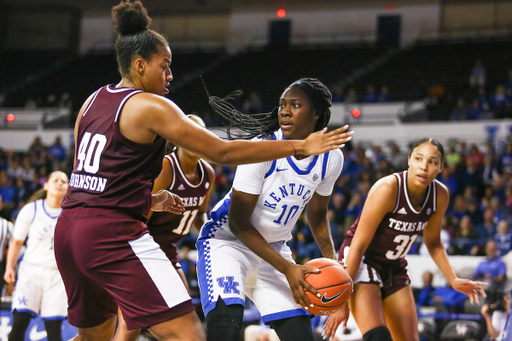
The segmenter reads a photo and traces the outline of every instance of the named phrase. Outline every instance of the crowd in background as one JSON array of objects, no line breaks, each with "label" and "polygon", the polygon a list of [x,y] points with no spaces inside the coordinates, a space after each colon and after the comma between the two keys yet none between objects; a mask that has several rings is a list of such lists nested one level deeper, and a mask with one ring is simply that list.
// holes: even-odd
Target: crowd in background
[{"label": "crowd in background", "polygon": [[[438,179],[449,188],[451,199],[443,224],[442,239],[450,255],[485,255],[485,244],[488,239],[494,239],[498,246],[498,255],[503,255],[512,249],[512,235],[510,231],[512,220],[512,140],[497,143],[491,142],[479,145],[454,140],[445,145],[446,153],[445,165]],[[407,150],[392,142],[382,145],[358,145],[348,144],[343,150],[345,161],[342,173],[335,186],[328,211],[332,235],[337,247],[341,245],[345,234],[360,212],[370,188],[376,180],[391,173],[407,169]],[[46,179],[46,175],[55,170],[62,170],[69,174],[71,170],[73,157],[63,146],[59,136],[50,147],[43,145],[40,138],[36,136],[28,151],[7,151],[0,149],[0,193],[4,203],[1,215],[14,222],[17,214],[31,194],[40,188]],[[301,217],[298,222],[291,245],[296,257],[299,261],[320,256],[320,251],[313,240],[306,221]],[[236,167],[214,165],[216,173],[216,179],[210,205],[215,204],[230,190]],[[426,252],[419,239],[410,251],[414,254]]]}]

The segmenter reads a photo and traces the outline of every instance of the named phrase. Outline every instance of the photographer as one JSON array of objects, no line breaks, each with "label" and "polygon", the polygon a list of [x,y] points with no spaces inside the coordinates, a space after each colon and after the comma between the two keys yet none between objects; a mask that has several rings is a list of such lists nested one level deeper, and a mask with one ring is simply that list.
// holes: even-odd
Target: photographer
[{"label": "photographer", "polygon": [[484,304],[481,309],[481,313],[485,320],[488,334],[490,338],[485,340],[501,341],[505,340],[507,324],[509,323],[509,319],[511,310],[510,305],[510,294],[501,292],[496,295],[496,299],[494,303],[488,304]]}]

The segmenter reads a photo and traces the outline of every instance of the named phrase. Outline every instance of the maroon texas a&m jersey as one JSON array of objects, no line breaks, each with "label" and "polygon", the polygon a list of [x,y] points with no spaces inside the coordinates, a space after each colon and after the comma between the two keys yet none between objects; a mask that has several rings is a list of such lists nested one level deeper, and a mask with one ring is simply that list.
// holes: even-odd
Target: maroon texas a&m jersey
[{"label": "maroon texas a&m jersey", "polygon": [[[394,210],[385,215],[378,227],[373,238],[364,255],[364,262],[371,264],[372,262],[377,264],[390,263],[405,266],[407,263],[404,257],[406,256],[415,240],[423,231],[432,215],[436,211],[437,203],[437,180],[435,180],[427,187],[427,194],[421,210],[417,211],[410,202],[407,186],[407,171],[393,174],[396,177],[398,185],[398,196]],[[361,215],[361,213],[347,233],[344,244],[350,246],[353,237],[358,226]],[[342,248],[339,252],[344,252]]]},{"label": "maroon texas a&m jersey", "polygon": [[119,126],[120,113],[127,100],[132,96],[143,91],[131,88],[116,88],[112,85],[108,85],[101,88],[94,93],[88,106],[83,113],[78,127],[76,163],[70,178],[68,190],[62,204],[62,208],[85,207],[110,208],[123,211],[144,222],[151,207],[151,193],[154,180],[159,174],[161,170],[161,160],[165,153],[165,139],[158,136],[154,142],[149,144],[142,144],[131,141],[121,134]]},{"label": "maroon texas a&m jersey", "polygon": [[176,152],[164,156],[170,163],[173,170],[173,178],[171,184],[167,190],[181,197],[185,206],[185,210],[182,215],[178,215],[164,212],[154,212],[147,225],[150,233],[165,252],[169,248],[173,249],[175,244],[179,242],[189,231],[198,212],[199,207],[203,204],[209,188],[212,186],[203,160],[199,159],[197,167],[200,175],[200,180],[198,184],[192,184],[186,177],[182,169]]}]

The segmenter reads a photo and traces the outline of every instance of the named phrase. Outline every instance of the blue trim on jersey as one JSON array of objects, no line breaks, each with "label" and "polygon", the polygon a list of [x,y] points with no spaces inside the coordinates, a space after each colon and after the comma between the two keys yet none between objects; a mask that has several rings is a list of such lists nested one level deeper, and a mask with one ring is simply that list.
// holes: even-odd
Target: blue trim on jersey
[{"label": "blue trim on jersey", "polygon": [[322,175],[321,179],[323,180],[325,176],[327,165],[329,158],[329,151],[328,151],[324,154],[323,158],[322,171]]},{"label": "blue trim on jersey", "polygon": [[[230,305],[239,304],[240,304],[245,307],[245,301],[239,298],[223,298],[224,303],[228,306]],[[215,309],[217,301],[216,301],[209,303],[205,308],[204,304],[203,307],[205,318],[208,314],[208,313]]]},{"label": "blue trim on jersey", "polygon": [[315,155],[312,161],[309,165],[307,169],[303,171],[301,170],[297,167],[292,159],[292,157],[288,157],[286,158],[291,167],[293,168],[298,175],[306,175],[310,173],[311,171],[315,166],[319,157],[318,155]]},{"label": "blue trim on jersey", "polygon": [[43,210],[47,216],[48,216],[53,219],[57,219],[60,215],[60,213],[56,216],[52,216],[46,211],[44,203],[45,203],[45,199],[42,199],[42,206]]},{"label": "blue trim on jersey", "polygon": [[31,310],[27,309],[22,309],[16,308],[12,310],[11,311],[11,312],[15,312],[13,311],[16,310],[16,312],[23,313],[29,313],[32,317],[33,318],[37,317],[37,313]]},{"label": "blue trim on jersey", "polygon": [[45,317],[41,319],[44,321],[61,320],[65,320],[68,318],[65,316],[53,316],[49,317]]},{"label": "blue trim on jersey", "polygon": [[37,208],[37,201],[34,201],[34,215],[32,219],[32,223],[33,222],[36,216]]},{"label": "blue trim on jersey", "polygon": [[299,316],[312,316],[310,313],[303,309],[294,309],[292,310],[284,311],[263,316],[262,315],[262,320],[265,324],[269,324],[270,322],[283,319],[288,318]]},{"label": "blue trim on jersey", "polygon": [[270,176],[274,171],[276,167],[277,161],[275,160],[273,160],[271,166],[269,170],[265,175],[264,177],[266,178]]},{"label": "blue trim on jersey", "polygon": [[200,235],[196,243],[196,247],[200,241],[203,241],[212,238],[223,223],[227,222],[231,198],[231,190],[222,200],[222,204],[218,206],[220,202],[216,205],[216,208],[210,212],[211,219],[204,224],[200,231]]}]

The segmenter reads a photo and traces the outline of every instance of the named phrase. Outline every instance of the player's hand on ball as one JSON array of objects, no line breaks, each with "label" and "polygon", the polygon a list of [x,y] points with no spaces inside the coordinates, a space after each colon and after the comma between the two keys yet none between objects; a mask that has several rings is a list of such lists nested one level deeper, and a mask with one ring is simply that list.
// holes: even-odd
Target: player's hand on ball
[{"label": "player's hand on ball", "polygon": [[181,215],[185,210],[185,206],[181,198],[177,195],[170,192],[166,190],[161,190],[156,193],[152,195],[152,205],[151,210],[158,212],[169,212],[174,214]]},{"label": "player's hand on ball", "polygon": [[284,271],[284,275],[285,275],[288,281],[294,297],[295,302],[301,306],[305,309],[308,310],[312,303],[306,295],[304,290],[310,291],[314,295],[318,295],[318,293],[305,279],[305,275],[309,273],[318,273],[321,271],[312,267],[311,267],[290,263],[290,266]]}]

